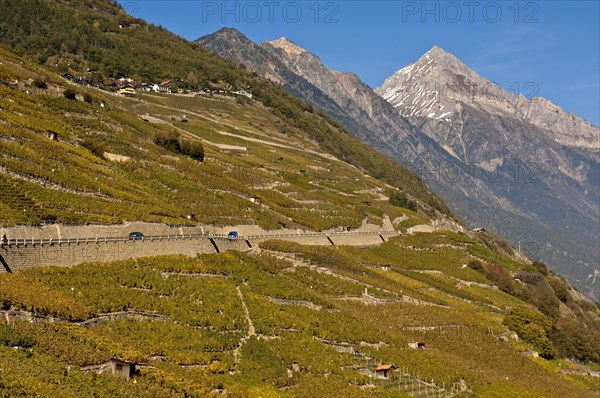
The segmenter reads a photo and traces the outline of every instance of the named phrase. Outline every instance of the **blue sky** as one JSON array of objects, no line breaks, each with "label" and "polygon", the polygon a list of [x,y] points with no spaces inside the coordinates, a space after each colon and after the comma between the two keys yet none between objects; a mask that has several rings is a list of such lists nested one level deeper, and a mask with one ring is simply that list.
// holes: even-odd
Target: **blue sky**
[{"label": "blue sky", "polygon": [[339,71],[356,73],[369,85],[376,87],[397,70],[415,61],[435,44],[455,55],[482,76],[513,92],[519,91],[525,95],[535,94],[546,98],[569,111],[600,126],[600,1],[313,1],[287,1],[269,0],[247,1],[153,0],[117,0],[129,13],[163,27],[191,41],[224,27],[234,27],[256,42],[273,40],[284,36],[321,58],[325,65]]}]

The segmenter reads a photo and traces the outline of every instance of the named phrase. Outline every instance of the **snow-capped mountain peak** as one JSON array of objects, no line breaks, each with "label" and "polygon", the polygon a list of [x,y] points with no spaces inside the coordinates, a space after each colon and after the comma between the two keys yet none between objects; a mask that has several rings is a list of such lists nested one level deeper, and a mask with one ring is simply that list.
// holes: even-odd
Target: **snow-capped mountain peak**
[{"label": "snow-capped mountain peak", "polygon": [[[600,150],[599,129],[588,122],[566,112],[552,102],[538,97],[528,98],[519,93],[515,94],[508,92],[489,80],[484,79],[453,55],[438,47],[434,46],[414,63],[399,70],[390,77],[375,91],[392,105],[404,117],[422,117],[450,122],[467,106],[490,114],[506,116],[530,123],[547,131],[554,140],[565,145]],[[533,82],[527,82],[520,85],[533,84]]]},{"label": "snow-capped mountain peak", "polygon": [[[475,79],[474,73],[455,56],[435,45],[416,62],[401,69],[385,81],[383,85],[375,90],[380,95],[394,106],[400,114],[407,117],[416,116],[422,116],[435,119],[449,119],[457,110],[455,102],[446,98],[446,86],[455,86],[458,82],[455,76],[468,76]],[[445,79],[440,80],[441,76]]]}]

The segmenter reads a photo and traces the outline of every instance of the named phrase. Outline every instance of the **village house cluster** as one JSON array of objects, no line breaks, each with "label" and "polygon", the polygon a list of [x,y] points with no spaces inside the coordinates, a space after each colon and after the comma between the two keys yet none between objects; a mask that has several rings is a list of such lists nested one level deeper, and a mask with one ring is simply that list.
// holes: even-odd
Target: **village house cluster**
[{"label": "village house cluster", "polygon": [[[216,84],[215,87],[207,87],[200,89],[190,89],[178,88],[176,83],[172,80],[165,80],[158,83],[146,82],[137,85],[131,77],[125,76],[117,79],[109,78],[106,81],[105,87],[125,96],[135,96],[138,91],[150,92],[166,94],[179,94],[192,96],[213,95],[219,95],[242,96],[249,98],[254,96],[245,89],[241,88],[236,89],[219,87]],[[82,85],[92,86],[92,83],[85,78],[81,76],[75,71],[70,70],[62,76],[74,83]]]},{"label": "village house cluster", "polygon": [[[126,76],[118,79],[108,79],[107,84],[107,88],[115,90],[118,94],[134,97],[137,91],[142,91],[166,94],[174,94],[175,89],[177,94],[183,94],[191,96],[198,96],[210,94],[229,95],[237,95],[252,98],[252,94],[241,88],[236,90],[232,88],[227,89],[211,87],[194,90],[190,90],[177,87],[176,83],[171,80],[165,80],[159,83],[148,83],[146,82],[136,85],[132,78]],[[74,76],[70,73],[66,73],[64,77],[77,84],[90,85],[84,78]]]}]

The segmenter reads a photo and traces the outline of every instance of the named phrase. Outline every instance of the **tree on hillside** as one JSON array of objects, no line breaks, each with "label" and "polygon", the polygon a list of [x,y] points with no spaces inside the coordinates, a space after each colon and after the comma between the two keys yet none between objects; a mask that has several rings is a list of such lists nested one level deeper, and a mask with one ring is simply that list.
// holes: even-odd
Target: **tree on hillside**
[{"label": "tree on hillside", "polygon": [[165,148],[170,151],[175,152],[180,152],[179,135],[176,131],[171,131],[169,132],[161,132],[155,136],[154,143]]},{"label": "tree on hillside", "polygon": [[194,88],[196,88],[198,85],[198,79],[193,71],[190,71],[187,76],[185,80],[186,84],[187,83]]},{"label": "tree on hillside", "polygon": [[404,192],[395,192],[390,195],[389,200],[390,204],[394,205],[395,206],[406,208],[410,210],[416,211],[417,209],[417,203],[414,201],[409,200]]},{"label": "tree on hillside", "polygon": [[517,333],[521,339],[530,344],[537,350],[540,356],[547,359],[556,357],[556,351],[549,337],[552,329],[552,322],[542,314],[530,309],[523,307],[509,308],[505,314],[503,324],[513,331]]},{"label": "tree on hillside", "polygon": [[201,162],[204,160],[204,149],[201,143],[195,141],[185,140],[180,140],[179,145],[180,143],[180,153],[181,153]]},{"label": "tree on hillside", "polygon": [[201,162],[204,160],[204,149],[201,143],[198,142],[180,138],[180,134],[175,131],[165,132],[157,134],[154,140],[155,144],[163,147],[172,152],[183,154]]},{"label": "tree on hillside", "polygon": [[68,88],[64,90],[63,95],[66,99],[72,100],[76,100],[76,93],[73,89],[69,88]]}]

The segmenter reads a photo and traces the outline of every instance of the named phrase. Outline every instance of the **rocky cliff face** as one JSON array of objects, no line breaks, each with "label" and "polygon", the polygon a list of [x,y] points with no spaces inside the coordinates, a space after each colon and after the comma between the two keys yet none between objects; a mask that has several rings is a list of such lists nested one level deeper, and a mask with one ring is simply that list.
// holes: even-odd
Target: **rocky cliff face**
[{"label": "rocky cliff face", "polygon": [[285,38],[260,44],[253,43],[235,29],[224,29],[197,41],[220,54],[243,64],[261,75],[281,84],[290,92],[325,111],[342,122],[359,137],[380,148],[385,146],[385,138],[374,131],[395,131],[396,138],[408,139],[407,135],[415,133],[411,125],[403,118],[399,118],[391,105],[380,97],[354,74],[333,71],[324,66],[318,57],[298,46]]},{"label": "rocky cliff face", "polygon": [[598,297],[598,282],[591,279],[600,267],[596,244],[600,236],[600,211],[598,207],[600,174],[598,160],[600,134],[597,127],[563,111],[545,99],[512,95],[478,75],[454,56],[437,47],[433,48],[415,63],[396,72],[375,92],[355,75],[330,70],[314,55],[284,38],[258,45],[232,30],[224,30],[198,40],[204,45],[280,83],[291,92],[339,120],[358,137],[400,162],[413,168],[468,225],[485,227],[498,232],[517,245],[521,243],[523,254],[533,259],[543,259],[591,296]]}]

